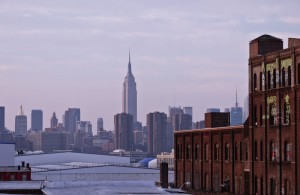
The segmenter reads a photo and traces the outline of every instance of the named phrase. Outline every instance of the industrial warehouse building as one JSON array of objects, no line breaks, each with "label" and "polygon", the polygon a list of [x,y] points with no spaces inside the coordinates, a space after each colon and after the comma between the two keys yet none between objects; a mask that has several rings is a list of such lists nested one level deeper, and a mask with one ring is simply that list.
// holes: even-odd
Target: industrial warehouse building
[{"label": "industrial warehouse building", "polygon": [[215,118],[209,115],[205,116],[206,128],[200,130],[178,131],[174,134],[175,160],[175,180],[177,187],[189,181],[194,191],[202,191],[217,192],[221,190],[220,185],[228,182],[228,189],[231,193],[240,194],[300,194],[300,170],[298,166],[300,162],[300,157],[297,153],[300,149],[300,134],[298,130],[300,123],[300,39],[289,38],[287,49],[283,49],[283,40],[267,35],[263,35],[250,42],[249,72],[249,117],[245,124],[240,126],[230,126],[217,120],[218,125],[214,126]]}]

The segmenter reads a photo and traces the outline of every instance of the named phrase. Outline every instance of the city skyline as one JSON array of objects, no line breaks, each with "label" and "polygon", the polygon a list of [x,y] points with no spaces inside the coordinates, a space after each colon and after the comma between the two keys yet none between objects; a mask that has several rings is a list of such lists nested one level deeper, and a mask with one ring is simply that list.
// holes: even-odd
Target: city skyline
[{"label": "city skyline", "polygon": [[[45,1],[41,2],[31,1],[22,2],[13,0],[0,2],[0,40],[2,44],[0,55],[0,86],[1,92],[0,105],[5,107],[5,123],[9,130],[14,130],[14,118],[22,103],[29,124],[30,110],[43,109],[44,116],[43,123],[45,127],[50,127],[51,116],[55,111],[60,124],[65,110],[73,107],[81,109],[82,120],[91,121],[95,134],[97,118],[102,117],[105,125],[104,129],[113,130],[113,115],[121,112],[122,84],[127,67],[128,51],[130,47],[132,56],[131,60],[134,66],[138,95],[138,119],[146,125],[146,114],[157,111],[167,113],[169,105],[193,107],[193,121],[201,120],[206,109],[210,107],[226,108],[233,104],[236,83],[240,95],[238,101],[241,106],[248,91],[247,70],[248,48],[244,46],[254,38],[262,34],[270,34],[283,38],[285,44],[288,37],[298,37],[300,20],[297,14],[298,1],[271,3],[258,1],[246,2],[233,1],[212,14],[218,1],[203,2],[159,1],[152,2],[142,1],[119,1],[115,3],[107,1],[92,1],[88,4],[83,1]],[[219,100],[222,93],[222,101]]]}]

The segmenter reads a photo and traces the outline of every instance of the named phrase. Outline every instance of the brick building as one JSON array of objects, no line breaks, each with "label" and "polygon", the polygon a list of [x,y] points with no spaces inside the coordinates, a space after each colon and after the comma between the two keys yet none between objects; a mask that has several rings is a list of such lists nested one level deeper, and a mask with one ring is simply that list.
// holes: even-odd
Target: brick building
[{"label": "brick building", "polygon": [[297,153],[300,149],[298,142],[300,136],[297,130],[300,122],[300,104],[296,103],[300,101],[300,39],[289,39],[288,48],[283,50],[283,40],[267,35],[263,35],[250,42],[249,73],[249,118],[243,126],[235,126],[208,128],[197,130],[175,132],[175,180],[177,187],[190,180],[193,190],[200,191],[220,191],[219,185],[229,179],[230,192],[237,194],[300,194],[299,179],[300,170],[298,166],[300,157]]}]

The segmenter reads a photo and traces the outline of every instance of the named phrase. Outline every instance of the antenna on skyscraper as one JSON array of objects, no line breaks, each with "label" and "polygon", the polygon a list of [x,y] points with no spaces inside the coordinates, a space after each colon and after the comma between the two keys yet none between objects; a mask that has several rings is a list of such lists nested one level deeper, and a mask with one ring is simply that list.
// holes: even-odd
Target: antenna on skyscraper
[{"label": "antenna on skyscraper", "polygon": [[237,94],[237,84],[236,86],[236,100],[235,107],[238,107]]}]

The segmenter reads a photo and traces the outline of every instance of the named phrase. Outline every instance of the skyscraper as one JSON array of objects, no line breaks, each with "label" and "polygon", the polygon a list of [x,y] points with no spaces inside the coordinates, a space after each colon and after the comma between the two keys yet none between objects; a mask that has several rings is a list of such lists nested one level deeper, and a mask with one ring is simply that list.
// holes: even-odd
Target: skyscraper
[{"label": "skyscraper", "polygon": [[97,121],[97,132],[103,130],[104,130],[103,118],[98,118]]},{"label": "skyscraper", "polygon": [[237,96],[237,91],[236,93],[236,100],[235,107],[231,107],[230,112],[230,125],[232,126],[239,125],[243,124],[243,112],[242,107],[238,107]]},{"label": "skyscraper", "polygon": [[21,136],[26,136],[27,132],[27,117],[24,113],[22,108],[22,104],[20,107],[20,109],[18,113],[15,118],[15,132],[18,137],[18,135]]},{"label": "skyscraper", "polygon": [[37,131],[42,131],[43,129],[43,114],[42,110],[32,110],[31,113],[31,129]]},{"label": "skyscraper", "polygon": [[69,109],[65,111],[64,119],[65,131],[70,132],[72,134],[74,134],[76,130],[76,125],[77,121],[80,121],[80,109],[78,108],[69,108]]},{"label": "skyscraper", "polygon": [[53,128],[57,128],[58,124],[58,120],[54,111],[50,121],[50,127]]},{"label": "skyscraper", "polygon": [[148,152],[149,156],[154,157],[162,152],[168,152],[167,145],[167,116],[165,113],[156,112],[147,114],[147,118],[148,136]]},{"label": "skyscraper", "polygon": [[5,107],[0,107],[0,131],[5,130]]},{"label": "skyscraper", "polygon": [[187,114],[191,116],[193,122],[193,108],[191,107],[183,107],[183,110],[184,114]]},{"label": "skyscraper", "polygon": [[131,68],[130,53],[129,54],[128,71],[123,83],[122,102],[122,112],[130,114],[133,116],[133,122],[135,123],[137,120],[137,95],[136,84],[134,76],[133,76]]},{"label": "skyscraper", "polygon": [[121,114],[116,114],[114,117],[114,121],[115,141],[115,149],[121,149],[125,150],[130,151],[134,150],[134,146],[133,129],[133,117],[131,114],[123,113],[119,113]]}]

